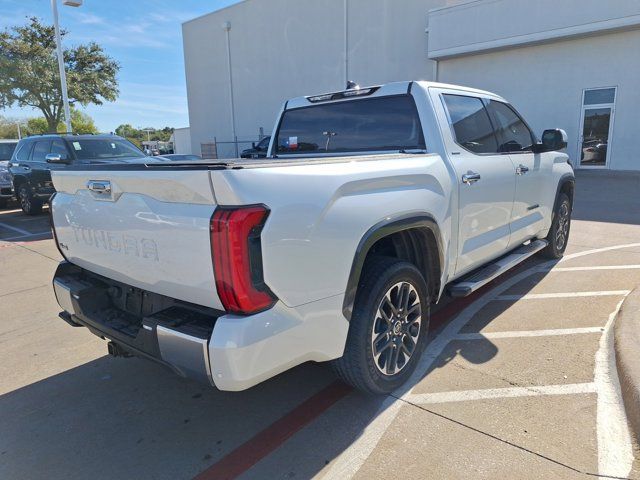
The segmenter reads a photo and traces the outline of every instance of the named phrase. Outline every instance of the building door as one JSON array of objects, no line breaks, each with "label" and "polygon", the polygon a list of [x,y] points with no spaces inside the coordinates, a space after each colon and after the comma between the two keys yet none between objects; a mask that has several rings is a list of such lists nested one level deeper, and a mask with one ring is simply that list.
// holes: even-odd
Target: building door
[{"label": "building door", "polygon": [[578,146],[578,156],[580,168],[609,168],[609,153],[611,149],[610,141],[613,124],[616,87],[607,88],[589,89],[584,91],[583,96],[580,129],[580,134]]}]

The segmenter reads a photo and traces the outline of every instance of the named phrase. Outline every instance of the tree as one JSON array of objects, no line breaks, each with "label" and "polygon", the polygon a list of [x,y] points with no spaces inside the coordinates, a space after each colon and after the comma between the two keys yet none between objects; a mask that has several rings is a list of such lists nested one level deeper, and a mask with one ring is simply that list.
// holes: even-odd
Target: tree
[{"label": "tree", "polygon": [[[71,109],[71,121],[72,129],[74,133],[83,134],[95,134],[99,132],[91,116],[78,110],[74,108],[75,109]],[[58,131],[63,131],[66,129],[65,125],[61,122],[58,126]]]},{"label": "tree", "polygon": [[[36,17],[31,17],[27,25],[13,27],[0,33],[0,108],[6,108],[16,104],[20,107],[31,107],[39,109],[45,117],[48,132],[55,132],[63,116],[63,107],[55,45],[54,27],[41,23]],[[84,106],[90,104],[100,105],[105,101],[115,101],[119,92],[116,76],[120,67],[118,63],[107,55],[98,44],[92,42],[66,49],[63,53],[68,86],[69,105],[80,104]],[[66,31],[61,31],[62,37],[66,35]]]}]

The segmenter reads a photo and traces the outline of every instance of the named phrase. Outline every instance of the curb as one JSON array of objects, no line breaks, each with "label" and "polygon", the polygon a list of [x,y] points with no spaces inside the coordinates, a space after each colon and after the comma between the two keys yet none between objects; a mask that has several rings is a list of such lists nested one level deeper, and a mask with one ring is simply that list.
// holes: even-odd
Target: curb
[{"label": "curb", "polygon": [[622,396],[629,423],[636,440],[640,441],[640,286],[627,296],[622,305],[614,324],[614,346],[616,362]]}]

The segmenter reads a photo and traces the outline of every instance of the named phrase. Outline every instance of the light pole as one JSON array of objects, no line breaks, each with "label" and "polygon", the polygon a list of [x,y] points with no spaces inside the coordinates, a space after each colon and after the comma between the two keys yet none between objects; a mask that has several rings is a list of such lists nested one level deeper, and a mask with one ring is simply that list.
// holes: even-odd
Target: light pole
[{"label": "light pole", "polygon": [[231,22],[227,21],[223,23],[223,28],[226,33],[226,42],[227,52],[230,96],[231,121],[232,125],[232,131],[234,139],[235,152],[235,156],[238,157],[238,146],[236,128],[234,98],[233,83],[230,38]]},{"label": "light pole", "polygon": [[[70,133],[72,131],[71,124],[71,118],[67,90],[66,76],[64,66],[64,61],[58,17],[57,0],[51,0],[54,23],[54,27],[56,40],[56,46],[62,95],[64,112],[65,117],[66,131]],[[78,7],[82,4],[82,0],[64,0],[63,3],[69,6]]]}]

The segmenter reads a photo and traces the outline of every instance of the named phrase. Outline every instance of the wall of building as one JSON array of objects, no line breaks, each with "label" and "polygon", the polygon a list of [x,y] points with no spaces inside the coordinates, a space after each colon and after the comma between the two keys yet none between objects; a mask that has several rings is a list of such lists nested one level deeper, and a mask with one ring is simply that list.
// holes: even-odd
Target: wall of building
[{"label": "wall of building", "polygon": [[191,154],[192,152],[190,130],[189,126],[182,128],[175,128],[172,136],[172,140],[174,144],[174,153],[179,154]]},{"label": "wall of building", "polygon": [[[202,142],[233,140],[226,35],[223,25],[227,21],[231,23],[230,40],[237,138],[241,140],[257,140],[260,126],[270,134],[276,116],[285,100],[292,97],[345,89],[346,79],[352,79],[365,86],[397,80],[418,79],[429,80],[433,78],[434,64],[426,58],[427,44],[427,13],[429,9],[446,4],[446,0],[403,0],[402,5],[393,0],[348,0],[347,39],[345,43],[344,0],[247,0],[182,24],[192,147],[193,153],[199,153]],[[220,157],[233,156],[233,148],[221,146],[218,151]],[[345,66],[345,44],[348,52]]]},{"label": "wall of building", "polygon": [[539,136],[544,128],[562,128],[567,131],[570,141],[568,152],[574,162],[580,157],[578,148],[582,94],[583,89],[590,88],[618,86],[613,128],[609,143],[610,168],[621,170],[640,170],[640,159],[637,152],[638,114],[640,107],[640,90],[637,83],[640,78],[640,56],[637,52],[637,47],[640,43],[640,31],[632,30],[546,44],[458,57],[439,61],[439,80],[493,91],[507,98],[526,118]]}]

